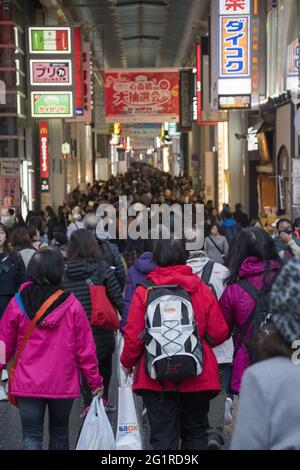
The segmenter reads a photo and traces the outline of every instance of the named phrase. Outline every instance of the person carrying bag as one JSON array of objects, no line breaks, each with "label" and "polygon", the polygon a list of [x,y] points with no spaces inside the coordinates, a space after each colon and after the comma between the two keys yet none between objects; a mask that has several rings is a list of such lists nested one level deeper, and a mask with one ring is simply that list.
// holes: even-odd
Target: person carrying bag
[{"label": "person carrying bag", "polygon": [[18,406],[22,426],[23,440],[23,450],[42,450],[43,446],[45,412],[47,407],[49,422],[49,450],[69,450],[69,420],[74,400],[80,397],[80,376],[84,377],[93,395],[103,393],[103,380],[99,372],[95,344],[90,324],[79,300],[73,295],[61,290],[62,279],[65,271],[65,264],[62,254],[54,248],[46,247],[35,253],[31,259],[27,271],[29,281],[21,285],[19,293],[10,301],[0,322],[0,340],[5,346],[5,354],[0,359],[0,373],[14,356],[13,365],[9,374],[9,394],[11,403]]},{"label": "person carrying bag", "polygon": [[[14,379],[17,366],[21,356],[27,344],[30,339],[35,328],[37,323],[56,300],[64,293],[62,290],[58,290],[47,299],[42,305],[36,314],[31,322],[25,334],[24,338],[20,347],[16,355],[12,366],[9,370],[8,375],[8,398],[10,403],[18,408],[18,404],[16,398],[12,393],[12,386]],[[19,296],[19,294],[16,295]]]},{"label": "person carrying bag", "polygon": [[107,295],[106,286],[102,285],[95,285],[89,277],[86,281],[89,287],[91,302],[91,319],[90,321],[92,326],[102,328],[108,330],[112,330],[117,331],[119,327],[119,317],[115,307],[112,304]]},{"label": "person carrying bag", "polygon": [[[115,335],[114,330],[118,329],[119,323],[117,311],[121,312],[123,308],[123,300],[121,288],[115,276],[114,270],[102,259],[97,243],[95,239],[88,230],[83,229],[73,233],[68,246],[66,268],[63,284],[66,292],[73,292],[82,305],[86,313],[87,318],[92,327],[99,363],[99,368],[104,381],[104,387],[103,402],[107,412],[112,412],[116,410],[115,406],[108,401],[108,394],[110,381],[112,373],[112,358],[115,347]],[[84,380],[82,384],[85,408],[84,414],[86,413],[92,401],[92,397],[90,389]]]}]

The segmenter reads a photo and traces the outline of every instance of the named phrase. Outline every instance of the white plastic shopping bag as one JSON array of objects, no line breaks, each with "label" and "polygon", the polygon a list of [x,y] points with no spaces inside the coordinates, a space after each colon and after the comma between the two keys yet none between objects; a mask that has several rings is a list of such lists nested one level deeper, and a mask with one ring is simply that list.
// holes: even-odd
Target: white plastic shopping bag
[{"label": "white plastic shopping bag", "polygon": [[117,375],[118,383],[119,387],[126,386],[130,385],[131,386],[133,382],[133,375],[127,377],[121,364],[120,360],[121,356],[124,346],[124,340],[123,336],[120,331],[118,331],[117,336],[117,349],[118,353],[117,368]]},{"label": "white plastic shopping bag", "polygon": [[118,420],[117,424],[116,447],[117,450],[142,450],[142,440],[139,422],[137,416],[134,398],[131,386],[125,385],[118,388]]},{"label": "white plastic shopping bag", "polygon": [[115,440],[113,432],[105,411],[102,399],[94,397],[84,423],[77,443],[76,450],[115,450]]}]

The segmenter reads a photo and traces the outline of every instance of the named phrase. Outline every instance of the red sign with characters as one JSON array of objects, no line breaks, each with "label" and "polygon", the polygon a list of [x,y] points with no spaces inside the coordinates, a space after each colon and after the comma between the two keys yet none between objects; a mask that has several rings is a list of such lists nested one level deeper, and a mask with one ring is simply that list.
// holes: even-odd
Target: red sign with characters
[{"label": "red sign with characters", "polygon": [[221,15],[232,14],[250,14],[250,7],[251,5],[250,0],[219,0],[220,9],[220,13]]},{"label": "red sign with characters", "polygon": [[48,150],[49,142],[49,136],[48,123],[46,122],[41,122],[39,123],[40,145],[40,175],[41,179],[48,179],[49,177],[49,148]]},{"label": "red sign with characters", "polygon": [[119,69],[105,71],[105,88],[106,122],[133,123],[146,123],[179,122],[179,71],[175,69]]}]

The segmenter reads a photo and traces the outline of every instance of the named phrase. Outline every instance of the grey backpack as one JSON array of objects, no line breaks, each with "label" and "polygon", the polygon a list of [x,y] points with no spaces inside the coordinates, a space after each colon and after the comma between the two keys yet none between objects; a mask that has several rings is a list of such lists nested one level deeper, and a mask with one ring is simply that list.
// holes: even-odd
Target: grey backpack
[{"label": "grey backpack", "polygon": [[145,321],[145,344],[146,366],[148,372],[152,379],[156,379],[160,382],[170,380],[175,382],[194,377],[202,373],[203,367],[202,346],[198,334],[194,318],[194,312],[190,296],[182,287],[175,285],[157,285],[150,281],[146,281],[140,285],[147,289],[147,297]]}]

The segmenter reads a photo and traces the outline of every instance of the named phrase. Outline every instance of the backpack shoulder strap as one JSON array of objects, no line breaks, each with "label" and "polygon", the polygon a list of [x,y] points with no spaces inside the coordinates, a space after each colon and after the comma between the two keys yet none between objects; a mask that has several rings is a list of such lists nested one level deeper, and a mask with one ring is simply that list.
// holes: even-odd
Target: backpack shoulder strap
[{"label": "backpack shoulder strap", "polygon": [[261,291],[260,291],[253,286],[248,280],[244,279],[237,281],[237,284],[241,287],[257,302],[260,298],[262,294]]},{"label": "backpack shoulder strap", "polygon": [[137,284],[136,287],[141,286],[142,286],[146,289],[148,289],[157,285],[152,281],[146,279],[146,280],[142,282]]},{"label": "backpack shoulder strap", "polygon": [[208,285],[211,277],[214,265],[214,262],[213,262],[209,260],[205,265],[202,271],[201,278],[202,281],[207,285]]},{"label": "backpack shoulder strap", "polygon": [[[261,297],[261,292],[255,288],[254,288],[250,282],[245,279],[237,281],[239,282],[236,283],[241,286],[253,299],[257,303],[258,301]],[[242,345],[247,332],[251,324],[255,319],[256,309],[256,304],[241,331],[240,336],[239,342],[236,346],[236,350]]]},{"label": "backpack shoulder strap", "polygon": [[210,235],[208,237],[211,242],[212,242],[215,247],[219,252],[222,256],[224,256],[224,252],[221,249],[213,239]]}]

